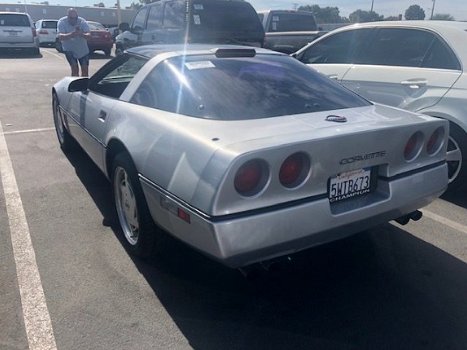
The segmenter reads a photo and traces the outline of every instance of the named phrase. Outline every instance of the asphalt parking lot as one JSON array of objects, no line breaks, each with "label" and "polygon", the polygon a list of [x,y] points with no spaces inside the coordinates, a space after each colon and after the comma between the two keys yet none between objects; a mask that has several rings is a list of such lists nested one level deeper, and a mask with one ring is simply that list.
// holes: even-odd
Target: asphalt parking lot
[{"label": "asphalt parking lot", "polygon": [[[424,216],[420,221],[403,226],[392,222],[358,234],[347,239],[299,253],[270,271],[262,271],[254,280],[246,279],[238,271],[225,268],[175,241],[171,241],[161,258],[142,261],[131,257],[123,248],[111,199],[110,185],[88,158],[79,152],[66,156],[60,151],[53,126],[50,91],[53,84],[70,72],[66,60],[52,48],[41,48],[41,58],[14,54],[0,56],[0,175],[0,349],[346,349],[466,349],[467,340],[467,188],[442,197],[423,210]],[[102,55],[94,54],[90,63],[91,74],[109,60]],[[38,295],[35,303],[26,306],[23,301],[28,293]],[[15,247],[21,239],[27,249],[17,251]]]}]

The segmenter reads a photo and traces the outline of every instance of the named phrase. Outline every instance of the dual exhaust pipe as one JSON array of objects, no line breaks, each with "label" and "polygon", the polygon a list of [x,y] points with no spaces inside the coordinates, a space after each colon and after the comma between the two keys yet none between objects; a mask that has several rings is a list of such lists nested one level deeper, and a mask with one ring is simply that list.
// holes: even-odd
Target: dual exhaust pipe
[{"label": "dual exhaust pipe", "polygon": [[404,225],[408,224],[410,220],[417,221],[421,219],[423,215],[423,214],[421,211],[417,210],[410,213],[395,219],[396,222],[402,225]]}]

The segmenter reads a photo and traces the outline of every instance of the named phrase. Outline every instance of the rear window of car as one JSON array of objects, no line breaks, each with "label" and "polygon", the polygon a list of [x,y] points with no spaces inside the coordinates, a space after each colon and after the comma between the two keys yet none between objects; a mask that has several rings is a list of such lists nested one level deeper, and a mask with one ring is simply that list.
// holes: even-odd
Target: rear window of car
[{"label": "rear window of car", "polygon": [[57,25],[58,21],[43,21],[42,24],[42,28],[51,29],[56,29],[57,27]]},{"label": "rear window of car", "polygon": [[88,22],[88,27],[89,25],[90,30],[106,30],[106,29],[102,24],[94,22]]},{"label": "rear window of car", "polygon": [[168,59],[161,63],[147,76],[134,95],[131,102],[166,111],[207,119],[230,120],[254,119],[365,106],[370,105],[367,101],[290,57],[271,55],[260,55],[256,57],[217,58],[213,56],[197,56],[179,57]]},{"label": "rear window of car", "polygon": [[226,31],[242,32],[257,31],[262,32],[263,28],[255,10],[248,3],[239,1],[208,1],[210,2],[192,3],[192,25],[194,25],[194,29],[201,28],[210,31],[215,31],[219,32]]},{"label": "rear window of car", "polygon": [[278,14],[273,14],[267,30],[269,32],[279,32],[302,31],[316,31],[317,27],[316,23],[312,14],[292,13],[276,13]]},{"label": "rear window of car", "polygon": [[30,27],[31,25],[29,19],[26,15],[16,14],[0,14],[0,26],[5,26]]}]

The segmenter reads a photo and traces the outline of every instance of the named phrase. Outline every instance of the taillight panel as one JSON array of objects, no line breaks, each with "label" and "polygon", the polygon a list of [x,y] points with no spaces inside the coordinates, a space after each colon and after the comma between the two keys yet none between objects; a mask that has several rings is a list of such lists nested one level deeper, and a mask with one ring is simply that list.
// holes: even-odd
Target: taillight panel
[{"label": "taillight panel", "polygon": [[433,132],[427,142],[426,149],[427,152],[430,156],[434,155],[439,152],[442,147],[444,144],[445,133],[445,129],[443,127],[439,127]]},{"label": "taillight panel", "polygon": [[310,161],[309,156],[302,152],[298,152],[291,155],[284,160],[280,168],[279,173],[279,180],[282,185],[287,188],[293,188],[297,187],[303,183],[307,177],[310,171]]},{"label": "taillight panel", "polygon": [[405,146],[404,151],[404,156],[405,160],[409,162],[414,160],[420,153],[423,147],[424,140],[424,136],[422,132],[418,131],[416,133],[412,134],[412,135],[408,140]]},{"label": "taillight panel", "polygon": [[236,190],[240,195],[248,197],[254,196],[260,192],[264,189],[269,177],[269,168],[267,164],[264,160],[260,159],[253,159],[246,162],[237,170],[234,181],[234,186]]}]

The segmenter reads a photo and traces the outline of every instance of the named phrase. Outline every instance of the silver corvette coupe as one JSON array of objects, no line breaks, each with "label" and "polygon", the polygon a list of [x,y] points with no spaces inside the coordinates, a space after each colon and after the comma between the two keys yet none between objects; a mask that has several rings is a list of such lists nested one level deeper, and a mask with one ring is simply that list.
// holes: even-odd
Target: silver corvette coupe
[{"label": "silver corvette coupe", "polygon": [[213,258],[231,267],[240,267],[291,253],[341,238],[375,225],[395,219],[402,223],[421,217],[418,210],[442,194],[448,183],[446,156],[448,121],[371,103],[292,58],[272,51],[238,46],[192,46],[145,46],[134,48],[110,61],[90,78],[65,78],[55,85],[52,92],[54,120],[61,148],[68,153],[78,144],[85,151],[112,183],[115,205],[125,242],[132,253],[145,257],[157,248],[164,231]]}]

